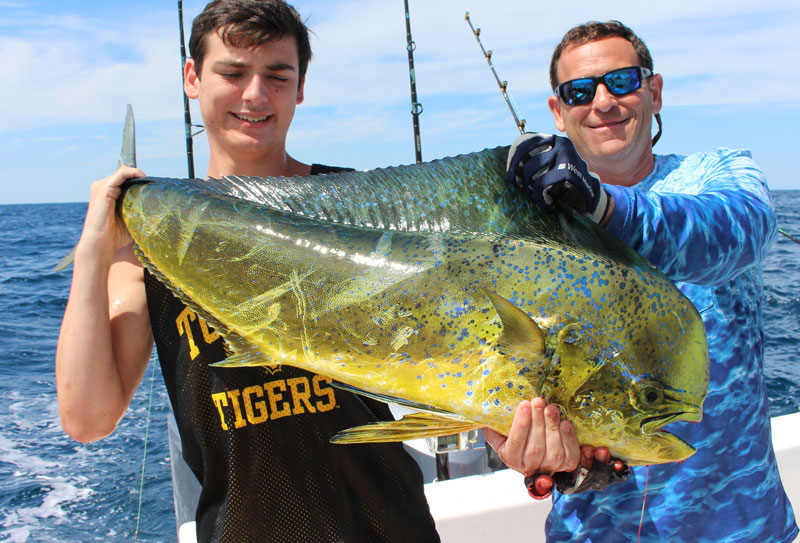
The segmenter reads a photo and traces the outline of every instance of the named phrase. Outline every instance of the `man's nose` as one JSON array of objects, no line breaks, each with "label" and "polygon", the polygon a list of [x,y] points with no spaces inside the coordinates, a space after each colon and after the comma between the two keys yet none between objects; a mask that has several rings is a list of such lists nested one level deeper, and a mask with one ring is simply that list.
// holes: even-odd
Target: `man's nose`
[{"label": "man's nose", "polygon": [[603,83],[597,85],[594,100],[593,98],[592,107],[597,110],[605,112],[616,106],[618,102],[617,97],[611,93]]},{"label": "man's nose", "polygon": [[249,78],[249,79],[243,93],[243,99],[249,102],[258,103],[268,101],[268,95],[266,82],[264,80],[260,75],[255,74]]}]

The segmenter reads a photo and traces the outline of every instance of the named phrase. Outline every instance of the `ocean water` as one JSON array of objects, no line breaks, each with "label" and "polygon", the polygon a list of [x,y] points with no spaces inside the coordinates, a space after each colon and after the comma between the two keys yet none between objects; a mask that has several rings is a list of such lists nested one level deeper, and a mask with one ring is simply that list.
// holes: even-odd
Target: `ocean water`
[{"label": "ocean water", "polygon": [[[50,542],[129,541],[156,542],[174,540],[176,532],[169,467],[166,420],[168,399],[157,362],[152,361],[129,409],[114,433],[102,441],[85,445],[73,441],[60,429],[54,375],[54,358],[58,332],[69,289],[71,272],[53,273],[52,268],[78,239],[86,204],[0,205],[0,406],[0,541],[16,542],[37,541]],[[772,416],[800,411],[800,245],[781,235],[765,263],[766,373]],[[774,198],[781,228],[800,237],[800,191],[775,191]]]}]

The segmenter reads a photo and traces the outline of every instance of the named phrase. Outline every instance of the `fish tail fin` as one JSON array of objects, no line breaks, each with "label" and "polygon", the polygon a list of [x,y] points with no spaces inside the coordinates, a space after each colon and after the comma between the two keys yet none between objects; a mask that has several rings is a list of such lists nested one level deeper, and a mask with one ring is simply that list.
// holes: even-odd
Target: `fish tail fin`
[{"label": "fish tail fin", "polygon": [[420,438],[454,434],[480,428],[480,424],[465,419],[444,417],[426,413],[405,415],[402,419],[395,421],[385,421],[351,428],[341,431],[330,439],[331,443],[345,444],[362,443],[396,442]]},{"label": "fish tail fin", "polygon": [[[127,107],[123,135],[123,141],[119,163],[121,165],[136,167],[135,134],[135,124],[132,107],[129,103]],[[54,273],[60,272],[66,269],[73,263],[77,244],[70,249],[70,250],[51,271]]]}]

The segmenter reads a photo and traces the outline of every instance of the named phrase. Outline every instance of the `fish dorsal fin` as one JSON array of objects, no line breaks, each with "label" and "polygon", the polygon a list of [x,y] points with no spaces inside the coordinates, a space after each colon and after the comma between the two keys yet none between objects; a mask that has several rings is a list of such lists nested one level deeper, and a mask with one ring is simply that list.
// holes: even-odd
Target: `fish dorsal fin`
[{"label": "fish dorsal fin", "polygon": [[498,341],[498,347],[502,350],[523,350],[537,354],[543,354],[545,350],[543,333],[536,323],[524,312],[503,297],[485,288],[484,291],[496,310],[501,321],[503,329]]},{"label": "fish dorsal fin", "polygon": [[397,421],[385,421],[351,428],[341,431],[330,439],[331,443],[347,444],[361,443],[394,442],[420,438],[455,434],[461,432],[481,428],[481,424],[461,418],[456,418],[428,413],[417,413],[408,415]]},{"label": "fish dorsal fin", "polygon": [[385,403],[392,403],[415,410],[443,416],[456,417],[458,416],[448,411],[425,404],[419,403],[404,399],[382,394],[370,392],[335,380],[332,384],[333,387],[370,398]]}]

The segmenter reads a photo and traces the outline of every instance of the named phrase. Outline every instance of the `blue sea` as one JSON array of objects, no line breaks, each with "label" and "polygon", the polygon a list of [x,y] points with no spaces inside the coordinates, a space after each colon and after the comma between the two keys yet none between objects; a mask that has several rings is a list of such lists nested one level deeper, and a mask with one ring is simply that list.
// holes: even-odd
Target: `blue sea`
[{"label": "blue sea", "polygon": [[[152,360],[129,410],[112,436],[85,446],[64,435],[59,425],[54,374],[54,357],[59,327],[69,291],[71,272],[54,273],[50,270],[78,240],[86,204],[0,205],[0,432],[0,541],[16,542],[35,541],[57,542],[122,541],[162,542],[176,539],[167,439],[168,399],[157,363]],[[780,236],[765,265],[766,301],[764,305],[767,337],[765,366],[772,416],[800,411],[800,245]],[[781,228],[800,238],[800,191],[777,191],[773,193]]]}]

